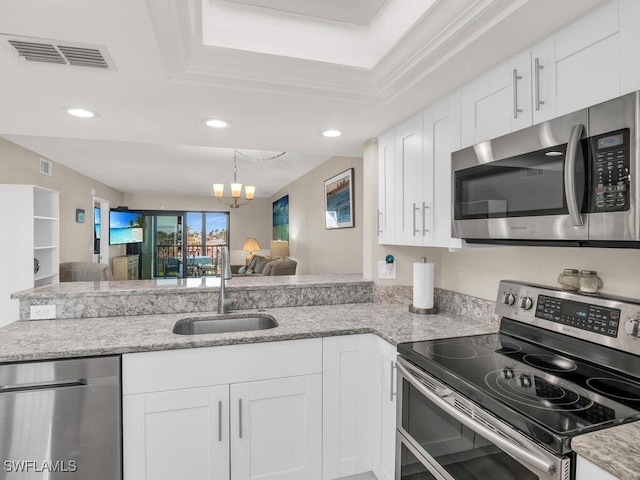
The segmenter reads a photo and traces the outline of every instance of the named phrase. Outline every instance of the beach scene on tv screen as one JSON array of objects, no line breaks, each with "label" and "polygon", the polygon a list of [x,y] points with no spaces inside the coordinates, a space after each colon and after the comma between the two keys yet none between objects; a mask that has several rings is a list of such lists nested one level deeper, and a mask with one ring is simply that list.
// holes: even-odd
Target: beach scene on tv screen
[{"label": "beach scene on tv screen", "polygon": [[110,219],[110,244],[136,243],[143,241],[143,230],[142,226],[143,218],[143,214],[128,212],[111,212]]}]

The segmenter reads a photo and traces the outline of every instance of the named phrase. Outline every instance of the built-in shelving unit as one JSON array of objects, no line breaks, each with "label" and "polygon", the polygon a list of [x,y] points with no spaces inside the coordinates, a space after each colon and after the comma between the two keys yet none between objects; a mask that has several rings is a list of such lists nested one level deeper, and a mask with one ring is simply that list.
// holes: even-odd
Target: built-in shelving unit
[{"label": "built-in shelving unit", "polygon": [[[6,185],[0,185],[0,217],[3,223],[3,233],[0,237],[0,246],[5,273],[0,277],[0,326],[18,319],[18,302],[10,298],[11,293],[22,290],[57,283],[59,279],[59,192],[34,185]],[[37,272],[35,267],[36,259],[39,265]]]}]

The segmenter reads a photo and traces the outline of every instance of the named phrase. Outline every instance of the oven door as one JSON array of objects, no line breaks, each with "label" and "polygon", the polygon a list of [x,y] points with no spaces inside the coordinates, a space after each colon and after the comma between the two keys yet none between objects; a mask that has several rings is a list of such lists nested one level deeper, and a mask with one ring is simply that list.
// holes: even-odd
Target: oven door
[{"label": "oven door", "polygon": [[586,110],[538,125],[452,153],[453,183],[453,212],[452,232],[455,237],[471,240],[583,241],[588,239],[588,216],[586,212],[588,142],[586,138],[587,115]]},{"label": "oven door", "polygon": [[398,380],[399,384],[396,480],[422,479],[453,480],[479,480],[493,478],[504,480],[564,480],[570,478],[570,458],[556,456],[489,414],[404,359],[399,358],[397,362]]}]

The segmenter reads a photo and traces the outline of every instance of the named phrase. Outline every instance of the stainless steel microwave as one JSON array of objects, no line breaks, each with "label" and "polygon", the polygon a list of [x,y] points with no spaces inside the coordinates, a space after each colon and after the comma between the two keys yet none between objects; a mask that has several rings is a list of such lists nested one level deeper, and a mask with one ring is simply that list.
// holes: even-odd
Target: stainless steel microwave
[{"label": "stainless steel microwave", "polygon": [[640,91],[452,153],[452,236],[473,243],[585,246],[640,247],[640,226],[637,202],[640,195],[638,172],[640,161]]}]

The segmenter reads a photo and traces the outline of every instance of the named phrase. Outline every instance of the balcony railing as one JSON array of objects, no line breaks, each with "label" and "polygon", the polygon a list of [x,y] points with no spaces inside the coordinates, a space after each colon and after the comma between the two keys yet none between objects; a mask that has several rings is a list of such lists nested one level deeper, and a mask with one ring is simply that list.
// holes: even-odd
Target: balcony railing
[{"label": "balcony railing", "polygon": [[[156,277],[199,277],[203,275],[215,274],[219,273],[219,262],[221,251],[225,244],[206,245],[198,244],[191,244],[184,246],[180,244],[165,244],[156,246]],[[183,268],[186,264],[186,270]]]}]

